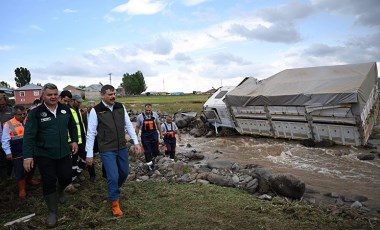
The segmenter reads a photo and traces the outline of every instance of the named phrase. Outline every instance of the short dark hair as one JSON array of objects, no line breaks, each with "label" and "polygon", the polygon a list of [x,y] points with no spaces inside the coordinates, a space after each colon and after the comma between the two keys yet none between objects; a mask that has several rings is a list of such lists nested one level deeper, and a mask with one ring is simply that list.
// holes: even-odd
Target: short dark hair
[{"label": "short dark hair", "polygon": [[104,95],[108,89],[109,90],[113,91],[116,89],[111,85],[107,84],[107,85],[102,86],[100,93],[101,91],[101,95]]},{"label": "short dark hair", "polygon": [[72,97],[72,93],[71,92],[67,90],[63,90],[60,94],[59,96],[62,98],[65,98],[66,96],[71,99]]},{"label": "short dark hair", "polygon": [[15,115],[17,110],[24,111],[25,109],[26,108],[22,105],[15,105],[14,108],[14,113]]},{"label": "short dark hair", "polygon": [[152,104],[148,103],[144,105],[144,108],[150,106],[148,107],[152,107]]},{"label": "short dark hair", "polygon": [[33,103],[33,105],[37,105],[42,102],[41,101],[40,99],[35,99]]}]

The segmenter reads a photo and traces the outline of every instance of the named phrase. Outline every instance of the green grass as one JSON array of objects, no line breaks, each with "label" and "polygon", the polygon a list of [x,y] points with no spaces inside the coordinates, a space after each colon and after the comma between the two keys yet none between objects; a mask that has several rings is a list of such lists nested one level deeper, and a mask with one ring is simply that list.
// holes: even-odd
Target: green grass
[{"label": "green grass", "polygon": [[[163,182],[143,182],[129,181],[125,183],[121,190],[122,194],[121,204],[126,216],[117,218],[111,215],[111,204],[107,200],[107,190],[105,181],[102,177],[95,183],[84,181],[78,193],[70,195],[67,203],[59,206],[59,226],[55,229],[197,229],[369,229],[379,227],[378,219],[371,219],[349,210],[336,211],[333,206],[315,206],[296,201],[292,202],[277,198],[273,201],[262,201],[244,191],[233,188],[226,188],[213,185],[187,184],[174,184]],[[2,192],[0,211],[0,223],[2,227],[7,222],[33,213],[37,214],[29,222],[16,224],[7,229],[39,229],[43,228],[47,212],[45,204],[41,195],[42,191],[41,187],[35,188],[29,188],[29,195],[24,201],[17,198],[17,189],[15,183],[10,183]],[[100,171],[97,163],[97,171]]]},{"label": "green grass", "polygon": [[[156,96],[145,96],[147,95],[136,96],[118,97],[117,101],[124,104],[128,110],[131,109],[137,111],[143,111],[145,104],[149,103],[153,105],[153,111],[159,111],[165,113],[173,114],[177,112],[185,112],[192,111],[197,112],[198,116],[200,114],[203,108],[203,104],[206,102],[210,95],[199,95],[187,94],[185,95],[178,95]],[[85,106],[86,102],[84,102],[83,107]]]}]

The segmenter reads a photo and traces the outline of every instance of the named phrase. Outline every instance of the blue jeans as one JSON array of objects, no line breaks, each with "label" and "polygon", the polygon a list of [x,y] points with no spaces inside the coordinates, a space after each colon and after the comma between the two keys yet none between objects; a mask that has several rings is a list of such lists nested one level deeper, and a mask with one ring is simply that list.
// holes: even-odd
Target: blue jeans
[{"label": "blue jeans", "polygon": [[108,196],[109,200],[112,201],[118,200],[120,196],[120,188],[123,184],[127,178],[129,171],[128,150],[125,148],[117,151],[107,152],[101,152],[100,154],[101,160],[104,166],[106,173],[107,178]]}]

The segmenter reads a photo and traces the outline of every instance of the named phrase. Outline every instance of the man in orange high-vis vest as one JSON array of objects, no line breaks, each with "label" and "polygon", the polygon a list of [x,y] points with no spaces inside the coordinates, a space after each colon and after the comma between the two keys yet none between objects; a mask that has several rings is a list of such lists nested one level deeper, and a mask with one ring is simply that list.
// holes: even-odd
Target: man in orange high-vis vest
[{"label": "man in orange high-vis vest", "polygon": [[138,137],[138,135],[141,128],[141,141],[143,146],[148,173],[149,176],[153,174],[154,168],[154,159],[159,153],[159,138],[161,139],[163,138],[162,134],[161,125],[159,119],[158,113],[152,111],[152,104],[146,104],[144,108],[144,112],[137,116],[137,122],[135,130]]},{"label": "man in orange high-vis vest", "polygon": [[2,144],[4,151],[6,154],[7,160],[12,160],[15,176],[18,182],[19,193],[19,197],[23,199],[26,197],[26,183],[30,184],[34,186],[41,184],[38,180],[32,179],[34,173],[34,169],[27,173],[24,172],[23,163],[23,158],[22,154],[23,150],[22,145],[23,147],[24,126],[24,122],[26,115],[26,109],[20,105],[16,105],[14,108],[14,118],[4,123],[2,139]]}]

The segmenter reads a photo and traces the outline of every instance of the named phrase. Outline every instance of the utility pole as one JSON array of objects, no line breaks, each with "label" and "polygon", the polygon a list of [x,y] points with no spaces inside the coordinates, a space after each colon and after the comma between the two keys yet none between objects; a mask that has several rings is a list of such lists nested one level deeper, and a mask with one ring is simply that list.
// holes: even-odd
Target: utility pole
[{"label": "utility pole", "polygon": [[107,74],[109,75],[110,85],[112,85],[111,79],[112,73]]},{"label": "utility pole", "polygon": [[165,88],[164,77],[163,80],[163,92],[165,92]]}]

